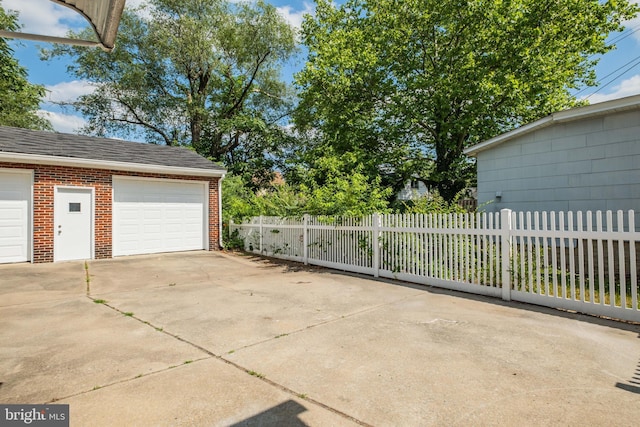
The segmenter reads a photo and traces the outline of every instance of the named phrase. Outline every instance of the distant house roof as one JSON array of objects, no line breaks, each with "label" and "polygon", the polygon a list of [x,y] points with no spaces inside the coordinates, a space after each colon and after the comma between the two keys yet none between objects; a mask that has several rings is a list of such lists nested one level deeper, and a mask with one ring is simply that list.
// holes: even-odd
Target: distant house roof
[{"label": "distant house roof", "polygon": [[468,148],[464,150],[464,154],[471,156],[475,156],[480,152],[493,148],[501,144],[513,139],[552,125],[556,123],[563,123],[592,117],[601,116],[621,111],[635,109],[640,109],[640,95],[627,97],[581,107],[570,109],[555,113],[531,123],[520,127]]},{"label": "distant house roof", "polygon": [[169,174],[220,177],[226,173],[225,169],[194,152],[182,147],[174,147],[70,134],[36,131],[11,127],[0,127],[0,162],[29,163],[132,171]]}]

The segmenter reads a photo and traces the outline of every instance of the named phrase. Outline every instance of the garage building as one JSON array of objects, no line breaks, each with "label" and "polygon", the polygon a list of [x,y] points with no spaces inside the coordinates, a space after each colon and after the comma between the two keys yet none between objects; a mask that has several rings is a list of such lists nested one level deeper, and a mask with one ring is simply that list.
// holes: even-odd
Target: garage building
[{"label": "garage building", "polygon": [[47,262],[68,260],[109,258],[117,256],[195,250],[215,250],[220,248],[220,184],[225,172],[224,168],[185,148],[5,127],[0,127],[0,263],[25,262]]}]

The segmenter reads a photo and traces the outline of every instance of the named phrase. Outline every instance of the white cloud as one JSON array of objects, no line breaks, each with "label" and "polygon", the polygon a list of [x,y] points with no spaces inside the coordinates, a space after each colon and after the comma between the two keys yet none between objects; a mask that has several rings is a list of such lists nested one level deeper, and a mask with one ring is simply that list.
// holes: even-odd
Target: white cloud
[{"label": "white cloud", "polygon": [[[47,93],[45,100],[45,108],[49,108],[55,110],[60,110],[57,106],[50,104],[72,102],[76,100],[81,96],[92,93],[96,89],[96,85],[86,81],[75,80],[44,86]],[[87,121],[80,116],[57,111],[45,110],[41,109],[38,114],[50,121],[55,131],[65,133],[75,133],[82,127],[86,125]]]},{"label": "white cloud", "polygon": [[640,94],[640,73],[624,80],[619,84],[613,87],[613,91],[609,93],[597,93],[587,98],[587,96],[581,98],[584,99],[588,99],[589,103],[593,104],[619,98]]},{"label": "white cloud", "polygon": [[126,6],[132,8],[137,7],[148,1],[146,0],[127,0],[126,2]]},{"label": "white cloud", "polygon": [[308,14],[314,15],[315,11],[314,6],[307,2],[303,2],[304,8],[303,10],[295,10],[289,5],[285,6],[277,7],[277,10],[284,18],[290,25],[298,30],[300,29],[305,15]]},{"label": "white cloud", "polygon": [[129,9],[138,9],[137,15],[144,19],[150,19],[151,17],[152,6],[148,4],[148,0],[127,0],[125,6]]},{"label": "white cloud", "polygon": [[54,85],[49,85],[45,86],[47,94],[46,97],[46,101],[54,103],[75,101],[80,96],[92,93],[96,87],[95,85],[87,81],[83,81],[73,80],[75,81],[61,82]]},{"label": "white cloud", "polygon": [[[636,18],[624,22],[625,28],[633,31],[633,29],[637,30],[638,28],[635,27],[640,27],[640,13],[639,15],[635,17]],[[640,42],[640,31],[637,31],[633,33],[633,37],[636,41]],[[640,4],[640,0],[632,0],[631,3]]]},{"label": "white cloud", "polygon": [[51,123],[55,131],[63,133],[77,133],[78,130],[86,124],[86,120],[81,117],[73,115],[43,110],[39,110],[38,113],[41,117],[48,119]]},{"label": "white cloud", "polygon": [[64,37],[72,25],[76,27],[88,23],[81,15],[66,7],[54,3],[48,0],[33,0],[29,1],[21,0],[4,0],[2,4],[5,10],[10,9],[19,12],[19,21],[24,27],[19,31],[30,33],[60,37]]}]

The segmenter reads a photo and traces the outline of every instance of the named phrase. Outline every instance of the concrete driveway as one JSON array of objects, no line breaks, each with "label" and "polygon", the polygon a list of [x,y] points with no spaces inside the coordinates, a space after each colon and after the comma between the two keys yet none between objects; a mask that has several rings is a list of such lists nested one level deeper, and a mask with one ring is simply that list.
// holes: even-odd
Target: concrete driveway
[{"label": "concrete driveway", "polygon": [[68,403],[72,426],[230,426],[347,426],[576,425],[636,426],[640,417],[640,326],[468,295],[244,256],[206,252],[125,257],[113,260],[36,265],[0,265],[0,403]]}]

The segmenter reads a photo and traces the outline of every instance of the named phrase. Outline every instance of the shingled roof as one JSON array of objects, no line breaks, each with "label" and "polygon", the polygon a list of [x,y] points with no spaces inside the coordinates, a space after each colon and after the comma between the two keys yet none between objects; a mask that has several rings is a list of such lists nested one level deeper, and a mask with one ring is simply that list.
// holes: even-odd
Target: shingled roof
[{"label": "shingled roof", "polygon": [[225,169],[194,152],[182,147],[173,147],[127,141],[53,132],[37,131],[11,127],[0,127],[0,161],[92,167],[103,169],[145,171],[175,174],[190,174],[210,176],[221,176],[225,174]]}]

